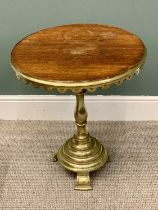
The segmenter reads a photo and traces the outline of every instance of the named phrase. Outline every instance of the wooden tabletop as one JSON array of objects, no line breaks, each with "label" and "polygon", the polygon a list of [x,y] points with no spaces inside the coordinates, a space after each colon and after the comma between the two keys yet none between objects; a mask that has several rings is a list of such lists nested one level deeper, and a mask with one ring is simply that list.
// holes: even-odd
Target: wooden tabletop
[{"label": "wooden tabletop", "polygon": [[144,58],[145,52],[145,48],[143,42],[135,35],[125,30],[113,26],[93,24],[73,24],[71,25],[64,25],[41,30],[28,36],[19,42],[13,49],[11,55],[11,62],[14,69],[18,72],[28,77],[38,79],[44,81],[78,82],[102,80],[120,75],[125,73],[129,70],[136,67]]}]

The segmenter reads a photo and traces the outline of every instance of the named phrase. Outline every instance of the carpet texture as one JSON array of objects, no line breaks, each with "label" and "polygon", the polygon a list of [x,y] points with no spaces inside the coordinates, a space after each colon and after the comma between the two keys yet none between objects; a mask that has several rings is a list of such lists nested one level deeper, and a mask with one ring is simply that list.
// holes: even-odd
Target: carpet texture
[{"label": "carpet texture", "polygon": [[74,191],[75,174],[67,171],[56,162],[52,162],[53,156],[59,147],[65,140],[73,135],[75,128],[73,122],[29,121],[0,121],[0,209],[5,210],[57,210],[138,210],[158,210],[158,122],[92,122],[88,123],[88,129],[91,134],[96,137],[105,145],[107,145],[110,155],[111,162],[109,162],[101,169],[91,174],[93,181],[93,191]]}]

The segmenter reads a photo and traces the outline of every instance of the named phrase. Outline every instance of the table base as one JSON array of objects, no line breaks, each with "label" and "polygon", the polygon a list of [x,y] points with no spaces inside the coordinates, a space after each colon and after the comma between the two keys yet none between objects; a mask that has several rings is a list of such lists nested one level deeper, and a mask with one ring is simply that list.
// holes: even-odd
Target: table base
[{"label": "table base", "polygon": [[103,147],[103,145],[95,138],[89,135],[90,134],[86,131],[87,115],[87,114],[84,103],[84,93],[85,91],[81,92],[76,95],[76,107],[74,116],[76,121],[75,122],[77,126],[77,132],[72,138],[68,139],[64,145],[62,145],[57,154],[54,158],[55,162],[57,159],[61,165],[67,169],[73,172],[77,172],[77,179],[75,189],[80,190],[88,190],[92,189],[90,178],[90,172],[96,170],[104,165],[105,163],[108,159],[107,149]]},{"label": "table base", "polygon": [[62,166],[69,170],[77,173],[77,179],[75,189],[80,190],[88,190],[92,189],[89,173],[103,166],[108,159],[107,151],[99,141],[93,137],[89,136],[85,139],[79,145],[77,142],[77,136],[75,136],[66,141],[66,142],[59,150],[57,154],[57,159]]}]

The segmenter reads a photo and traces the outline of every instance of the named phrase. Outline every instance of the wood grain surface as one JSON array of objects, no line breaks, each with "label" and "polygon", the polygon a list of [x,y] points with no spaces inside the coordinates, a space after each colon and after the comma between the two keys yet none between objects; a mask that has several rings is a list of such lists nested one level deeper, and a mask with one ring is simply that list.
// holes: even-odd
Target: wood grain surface
[{"label": "wood grain surface", "polygon": [[113,77],[124,73],[138,64],[143,58],[145,51],[144,43],[135,35],[122,29],[106,25],[90,24],[73,24],[71,25],[65,25],[41,30],[26,37],[15,46],[11,54],[11,60],[12,64],[17,71],[30,77],[47,81],[57,80],[58,81],[71,81],[80,82],[85,81],[100,80]]}]

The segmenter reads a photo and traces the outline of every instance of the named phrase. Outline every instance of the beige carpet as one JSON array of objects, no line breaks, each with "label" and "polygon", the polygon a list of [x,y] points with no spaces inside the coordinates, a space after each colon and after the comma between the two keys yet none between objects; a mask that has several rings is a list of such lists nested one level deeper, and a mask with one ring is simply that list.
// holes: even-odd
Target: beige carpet
[{"label": "beige carpet", "polygon": [[138,209],[143,210],[158,210],[158,122],[89,122],[88,127],[91,134],[96,137],[109,148],[111,158],[111,162],[107,163],[103,168],[96,172],[92,173],[93,183],[93,191],[74,191],[74,174],[65,170],[57,163],[52,163],[52,158],[61,144],[74,133],[75,125],[71,122],[30,121],[0,121],[0,209],[5,210],[57,210],[134,210]]}]

